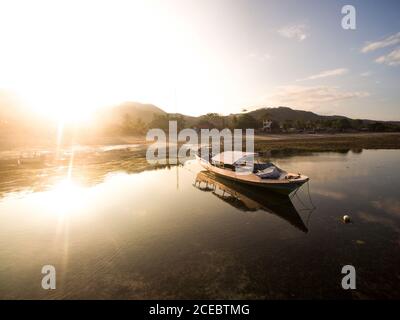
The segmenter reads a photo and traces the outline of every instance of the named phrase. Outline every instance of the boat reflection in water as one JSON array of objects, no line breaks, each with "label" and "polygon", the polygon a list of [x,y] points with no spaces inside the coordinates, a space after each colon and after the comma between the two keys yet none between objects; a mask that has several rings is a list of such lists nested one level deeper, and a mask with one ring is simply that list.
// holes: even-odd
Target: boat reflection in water
[{"label": "boat reflection in water", "polygon": [[210,192],[220,199],[238,209],[245,212],[262,210],[275,215],[285,220],[303,232],[307,233],[308,229],[292,202],[289,196],[275,193],[269,192],[264,189],[249,186],[245,186],[220,177],[218,177],[207,171],[201,171],[197,174],[194,186],[200,190],[206,192]]}]

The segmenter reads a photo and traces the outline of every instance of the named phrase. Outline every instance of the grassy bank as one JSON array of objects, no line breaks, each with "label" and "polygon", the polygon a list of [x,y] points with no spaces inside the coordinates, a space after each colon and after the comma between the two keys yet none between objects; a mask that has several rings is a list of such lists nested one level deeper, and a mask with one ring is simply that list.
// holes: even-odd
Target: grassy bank
[{"label": "grassy bank", "polygon": [[292,135],[276,135],[256,136],[255,141],[255,150],[259,152],[265,152],[269,151],[274,152],[299,152],[303,151],[314,152],[335,151],[339,151],[363,149],[400,149],[400,133],[354,133],[356,134],[314,135],[310,134]]}]

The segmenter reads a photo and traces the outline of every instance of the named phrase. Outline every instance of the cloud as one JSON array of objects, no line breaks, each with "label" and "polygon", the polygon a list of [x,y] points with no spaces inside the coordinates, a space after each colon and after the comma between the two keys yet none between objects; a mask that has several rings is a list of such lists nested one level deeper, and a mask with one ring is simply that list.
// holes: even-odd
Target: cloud
[{"label": "cloud", "polygon": [[341,91],[338,87],[330,86],[283,86],[277,87],[275,91],[267,98],[270,103],[278,105],[287,105],[306,108],[320,106],[318,105],[329,103],[358,98],[368,97],[370,93],[362,91]]},{"label": "cloud", "polygon": [[367,42],[361,50],[361,52],[365,53],[373,51],[393,45],[395,45],[400,43],[400,32],[385,38],[379,41],[373,42]]},{"label": "cloud", "polygon": [[313,190],[313,194],[317,194],[331,199],[338,200],[342,200],[348,197],[347,196],[345,193],[332,191],[326,190],[321,190],[315,189],[317,190]]},{"label": "cloud", "polygon": [[400,201],[396,199],[392,198],[386,198],[388,199],[377,201],[372,201],[372,205],[376,208],[384,211],[389,214],[396,216],[400,216]]},{"label": "cloud", "polygon": [[381,64],[385,64],[391,66],[396,66],[400,65],[400,47],[398,48],[397,48],[388,54],[386,55],[381,56],[374,61]]},{"label": "cloud", "polygon": [[267,53],[259,54],[260,53],[255,53],[253,52],[248,55],[249,58],[252,59],[257,60],[261,62],[264,62],[271,59],[273,57]]},{"label": "cloud", "polygon": [[321,72],[318,74],[312,75],[306,78],[297,80],[298,81],[314,80],[317,79],[329,77],[343,75],[347,73],[348,73],[348,69],[344,68],[337,68],[339,69],[328,70]]},{"label": "cloud", "polygon": [[308,36],[306,32],[307,27],[303,24],[299,24],[299,25],[286,26],[278,30],[278,32],[281,36],[292,39],[292,38],[295,39],[300,42],[305,40]]},{"label": "cloud", "polygon": [[368,71],[364,72],[359,75],[363,77],[368,77],[372,75],[372,72]]},{"label": "cloud", "polygon": [[385,225],[394,229],[398,232],[399,229],[396,222],[392,218],[388,217],[383,217],[379,215],[373,214],[367,212],[359,211],[358,214],[359,218],[364,221],[370,223],[378,223],[384,225]]}]

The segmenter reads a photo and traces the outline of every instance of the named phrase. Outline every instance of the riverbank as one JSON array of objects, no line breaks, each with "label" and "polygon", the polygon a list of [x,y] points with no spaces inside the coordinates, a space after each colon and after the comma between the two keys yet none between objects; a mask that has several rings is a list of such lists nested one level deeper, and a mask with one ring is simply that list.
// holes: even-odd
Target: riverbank
[{"label": "riverbank", "polygon": [[[279,134],[255,135],[255,150],[260,152],[271,151],[283,151],[287,150],[319,152],[328,151],[337,151],[355,149],[400,149],[400,133],[341,133],[337,134]],[[98,136],[82,139],[76,139],[73,144],[77,145],[90,146],[123,145],[128,145],[133,144],[140,145],[144,145],[152,143],[152,141],[146,141],[145,136]],[[55,139],[37,139],[35,142],[24,139],[0,137],[0,150],[12,150],[30,148],[55,148]]]},{"label": "riverbank", "polygon": [[313,152],[336,151],[366,149],[400,149],[400,133],[351,133],[347,134],[304,134],[282,135],[271,135],[255,136],[255,151],[262,152],[270,151],[274,152],[295,151],[308,151]]}]

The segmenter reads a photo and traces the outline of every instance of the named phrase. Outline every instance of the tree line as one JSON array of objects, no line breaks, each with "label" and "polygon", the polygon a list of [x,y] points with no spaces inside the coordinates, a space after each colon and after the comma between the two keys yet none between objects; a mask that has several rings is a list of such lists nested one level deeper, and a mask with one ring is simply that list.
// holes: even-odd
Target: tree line
[{"label": "tree line", "polygon": [[[209,113],[189,122],[181,115],[174,115],[166,114],[160,115],[154,114],[152,119],[149,123],[145,123],[141,118],[132,116],[128,114],[124,115],[122,123],[119,131],[123,134],[145,134],[149,129],[158,128],[167,131],[169,127],[169,121],[177,121],[178,131],[185,128],[202,129],[216,129],[221,130],[226,128],[233,129],[246,129],[251,128],[257,131],[261,131],[263,127],[263,121],[254,117],[247,113],[237,115],[223,116],[216,113]],[[334,131],[338,132],[353,131],[384,132],[400,132],[400,126],[395,124],[383,122],[366,121],[358,119],[338,118],[331,119],[327,118],[326,119],[308,120],[289,120],[279,121],[271,120],[269,132],[291,132],[314,131]],[[269,119],[267,117],[262,119]]]}]

